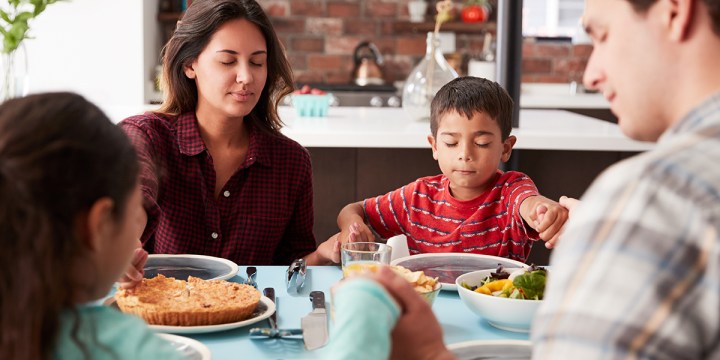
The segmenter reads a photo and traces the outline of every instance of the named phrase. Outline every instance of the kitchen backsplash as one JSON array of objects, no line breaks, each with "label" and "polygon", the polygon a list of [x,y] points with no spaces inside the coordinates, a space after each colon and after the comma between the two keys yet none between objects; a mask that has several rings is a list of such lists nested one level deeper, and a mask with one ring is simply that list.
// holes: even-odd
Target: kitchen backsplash
[{"label": "kitchen backsplash", "polygon": [[[402,81],[425,53],[427,35],[412,30],[398,31],[397,23],[408,23],[407,0],[260,0],[272,21],[280,38],[285,45],[298,82],[351,83],[353,66],[353,51],[360,42],[368,40],[377,45],[384,58],[383,71],[386,82]],[[592,45],[574,45],[567,42],[537,42],[532,39],[526,39],[523,45],[523,58],[522,69],[524,82],[568,82],[581,80],[586,63],[592,49]],[[457,62],[460,73],[466,73],[468,60],[482,51],[484,34],[481,30],[476,32],[461,31],[456,33],[456,54],[449,56]],[[432,8],[425,19],[432,22]]]}]

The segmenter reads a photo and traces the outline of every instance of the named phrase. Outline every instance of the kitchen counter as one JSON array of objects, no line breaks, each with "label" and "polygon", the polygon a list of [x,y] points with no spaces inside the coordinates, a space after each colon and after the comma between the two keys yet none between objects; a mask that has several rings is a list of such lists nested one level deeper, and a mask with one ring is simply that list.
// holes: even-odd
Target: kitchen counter
[{"label": "kitchen counter", "polygon": [[[307,117],[298,117],[292,107],[280,106],[279,113],[286,125],[281,132],[306,147],[332,148],[406,148],[413,149],[430,148],[426,138],[429,133],[429,121],[412,120],[402,109],[394,108],[350,107],[331,107],[326,118]],[[529,109],[520,109],[520,127],[513,130],[512,134],[519,137],[514,149],[609,151],[643,151],[653,148],[652,143],[634,141],[623,135],[617,125],[589,117],[561,110]]]},{"label": "kitchen counter", "polygon": [[[568,83],[555,84],[553,83],[523,83],[521,87],[520,102],[520,108],[526,108],[549,109],[604,109],[609,110],[609,102],[605,99],[603,95],[597,92],[578,92]],[[577,87],[582,87],[578,83]]]}]

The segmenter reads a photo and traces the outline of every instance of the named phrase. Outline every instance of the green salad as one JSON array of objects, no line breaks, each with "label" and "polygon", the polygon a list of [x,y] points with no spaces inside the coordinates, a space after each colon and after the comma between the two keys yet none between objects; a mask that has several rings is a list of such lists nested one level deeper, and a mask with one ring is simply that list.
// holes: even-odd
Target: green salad
[{"label": "green salad", "polygon": [[547,269],[533,265],[527,268],[515,271],[511,274],[506,271],[501,264],[497,269],[484,279],[479,286],[472,286],[462,282],[460,285],[472,291],[492,296],[519,299],[542,300],[543,298],[547,274]]}]

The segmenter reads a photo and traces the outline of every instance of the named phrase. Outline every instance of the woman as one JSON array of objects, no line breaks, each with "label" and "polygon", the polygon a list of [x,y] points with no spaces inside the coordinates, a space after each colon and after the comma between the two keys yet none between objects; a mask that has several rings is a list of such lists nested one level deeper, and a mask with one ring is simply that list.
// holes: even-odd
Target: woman
[{"label": "woman", "polygon": [[[316,252],[313,232],[312,174],[309,154],[302,146],[280,134],[281,123],[277,111],[279,100],[292,91],[292,73],[282,47],[267,17],[258,3],[253,0],[198,0],[190,6],[163,51],[163,85],[166,98],[159,111],[125,119],[121,125],[136,147],[141,163],[141,175],[147,222],[140,239],[150,253],[192,253],[223,257],[241,264],[289,264],[293,259],[305,256],[308,264],[323,264],[335,257],[338,246],[332,241],[323,243]],[[139,280],[145,255],[139,250],[134,261],[135,269],[128,272],[129,279]]]}]

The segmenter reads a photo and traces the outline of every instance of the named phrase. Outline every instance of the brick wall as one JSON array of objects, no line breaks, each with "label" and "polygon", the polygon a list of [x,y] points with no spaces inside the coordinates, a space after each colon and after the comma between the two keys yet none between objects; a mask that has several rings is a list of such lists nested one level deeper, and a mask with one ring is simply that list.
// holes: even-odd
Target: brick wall
[{"label": "brick wall", "polygon": [[[426,37],[424,33],[402,32],[395,31],[395,22],[408,22],[407,0],[260,0],[263,6],[270,17],[282,42],[285,46],[294,71],[297,82],[350,83],[353,66],[353,50],[360,41],[370,40],[378,47],[384,57],[383,71],[387,82],[402,81],[425,53]],[[567,82],[580,80],[591,49],[588,45],[574,46],[568,43],[537,43],[527,39],[523,47],[523,82]],[[483,33],[456,33],[456,50],[461,63],[459,72],[466,73],[468,59],[480,53],[483,46]],[[430,22],[433,17],[433,7],[429,6],[427,18]]]}]

